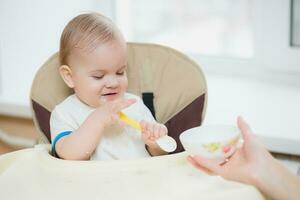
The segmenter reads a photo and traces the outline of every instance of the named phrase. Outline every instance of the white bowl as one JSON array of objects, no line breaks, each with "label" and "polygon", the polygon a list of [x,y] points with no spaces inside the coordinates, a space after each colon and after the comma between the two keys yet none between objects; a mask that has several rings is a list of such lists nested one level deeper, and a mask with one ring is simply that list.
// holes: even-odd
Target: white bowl
[{"label": "white bowl", "polygon": [[180,135],[180,140],[185,150],[191,155],[200,155],[206,158],[213,159],[220,163],[223,162],[235,152],[240,143],[241,134],[239,129],[237,127],[228,125],[203,125],[203,126],[192,128],[185,131]]}]

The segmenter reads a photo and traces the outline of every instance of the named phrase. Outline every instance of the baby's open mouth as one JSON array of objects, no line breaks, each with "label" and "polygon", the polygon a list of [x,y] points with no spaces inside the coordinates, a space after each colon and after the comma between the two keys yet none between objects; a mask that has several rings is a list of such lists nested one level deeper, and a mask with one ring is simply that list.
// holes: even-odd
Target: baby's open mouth
[{"label": "baby's open mouth", "polygon": [[103,94],[102,96],[106,96],[115,95],[118,93],[105,93],[107,94]]}]

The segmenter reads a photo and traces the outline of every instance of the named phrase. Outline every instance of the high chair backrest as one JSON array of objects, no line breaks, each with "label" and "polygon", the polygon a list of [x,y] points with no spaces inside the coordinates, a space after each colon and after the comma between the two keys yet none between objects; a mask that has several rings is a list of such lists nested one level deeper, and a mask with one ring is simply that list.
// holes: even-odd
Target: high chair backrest
[{"label": "high chair backrest", "polygon": [[[183,151],[179,138],[180,133],[187,129],[201,125],[205,115],[207,100],[207,89],[205,77],[199,66],[185,55],[173,49],[161,45],[149,44],[127,43],[128,57],[128,61],[127,74],[129,83],[128,92],[138,95],[144,100],[144,102],[155,116],[157,121],[166,125],[169,132],[168,134],[177,141],[178,146],[175,152],[179,152]],[[49,121],[52,110],[69,95],[73,93],[63,81],[59,74],[58,69],[60,65],[58,57],[58,52],[48,59],[38,71],[33,82],[30,95],[31,101],[31,106],[35,125],[42,137],[44,142],[48,143],[51,142]]]}]

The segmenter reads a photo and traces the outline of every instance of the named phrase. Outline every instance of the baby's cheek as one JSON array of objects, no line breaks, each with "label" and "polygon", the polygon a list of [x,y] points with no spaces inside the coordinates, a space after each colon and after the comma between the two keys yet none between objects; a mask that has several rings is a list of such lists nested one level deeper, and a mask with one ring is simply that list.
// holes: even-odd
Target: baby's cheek
[{"label": "baby's cheek", "polygon": [[119,82],[121,89],[122,87],[122,92],[125,92],[127,90],[128,86],[128,80],[126,75],[122,76],[124,77],[120,77]]}]

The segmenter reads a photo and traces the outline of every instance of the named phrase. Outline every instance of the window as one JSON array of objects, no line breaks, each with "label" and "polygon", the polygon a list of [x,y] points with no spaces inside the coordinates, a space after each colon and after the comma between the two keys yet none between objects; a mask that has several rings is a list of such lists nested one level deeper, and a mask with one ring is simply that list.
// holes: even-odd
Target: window
[{"label": "window", "polygon": [[[288,74],[288,79],[292,78],[299,79],[294,72],[300,73],[300,48],[295,48],[291,47],[290,31],[291,1],[285,0],[224,0],[220,1],[214,0],[166,0],[162,1],[156,0],[149,1],[145,0],[115,0],[115,20],[123,33],[124,33],[127,40],[137,42],[146,42],[163,44],[174,48],[187,54],[195,60],[199,62],[205,70],[217,71],[219,73],[229,73],[236,72],[246,74],[252,73],[255,76],[259,76],[263,73],[270,77],[270,73],[277,73],[278,77]],[[267,72],[270,68],[272,72]]]},{"label": "window", "polygon": [[238,1],[234,0],[221,1],[193,0],[163,0],[165,1],[155,0],[150,1],[144,0],[117,0],[117,17],[117,21],[119,26],[126,35],[126,38],[131,41],[144,42],[149,42],[163,44],[191,54],[196,54],[244,58],[251,58],[253,55],[253,38],[252,9],[251,0],[242,0]]}]

